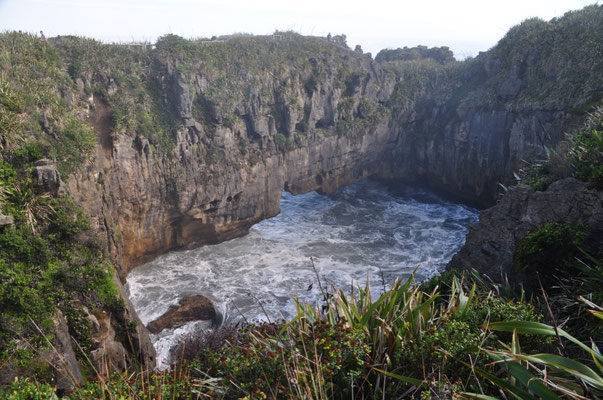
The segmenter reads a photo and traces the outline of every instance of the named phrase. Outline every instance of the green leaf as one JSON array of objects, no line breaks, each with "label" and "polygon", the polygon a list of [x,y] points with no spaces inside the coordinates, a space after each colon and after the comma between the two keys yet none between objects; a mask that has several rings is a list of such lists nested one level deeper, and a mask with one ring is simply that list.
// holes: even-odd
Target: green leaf
[{"label": "green leaf", "polygon": [[423,385],[424,381],[415,378],[403,376],[386,371],[377,368],[373,368],[373,370],[393,378],[419,387],[419,386]]},{"label": "green leaf", "polygon": [[504,364],[511,375],[532,393],[542,399],[551,400],[556,400],[560,398],[556,395],[541,382],[541,380],[536,377],[518,362],[509,362]]},{"label": "green leaf", "polygon": [[603,357],[599,351],[592,350],[592,349],[560,328],[556,329],[548,325],[542,323],[529,321],[505,321],[503,322],[496,322],[488,324],[487,328],[495,331],[512,332],[516,329],[518,333],[527,334],[536,334],[552,336],[556,336],[558,335],[571,341],[589,353],[592,353],[599,361],[603,361]]},{"label": "green leaf", "polygon": [[591,385],[599,389],[603,389],[603,378],[589,367],[575,360],[552,354],[537,354],[535,355],[516,355],[513,357],[523,360],[543,364],[549,367],[554,367],[565,371]]},{"label": "green leaf", "polygon": [[521,400],[530,399],[537,399],[528,392],[516,386],[511,384],[503,379],[497,377],[490,373],[486,371],[476,367],[464,361],[457,360],[462,364],[476,372],[479,375],[485,378],[501,389],[502,389],[511,394],[516,398]]},{"label": "green leaf", "polygon": [[464,398],[474,399],[483,400],[499,400],[498,398],[486,395],[468,392],[459,392],[461,393],[457,393]]}]

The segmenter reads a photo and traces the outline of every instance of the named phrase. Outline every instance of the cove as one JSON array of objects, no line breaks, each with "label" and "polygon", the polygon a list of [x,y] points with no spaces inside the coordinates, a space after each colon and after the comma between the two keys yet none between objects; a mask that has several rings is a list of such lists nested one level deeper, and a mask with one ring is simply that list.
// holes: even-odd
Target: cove
[{"label": "cove", "polygon": [[[295,297],[304,302],[317,303],[322,297],[316,275],[329,287],[349,288],[352,283],[364,286],[369,278],[375,296],[397,278],[406,279],[417,267],[416,278],[422,280],[441,272],[452,256],[464,242],[468,226],[477,221],[478,212],[473,208],[446,200],[425,189],[365,180],[336,191],[326,197],[315,192],[295,196],[284,192],[281,201],[281,213],[277,216],[254,225],[248,235],[219,244],[183,251],[173,251],[135,269],[128,275],[127,284],[129,295],[140,318],[146,324],[161,315],[182,297],[199,293],[211,299],[227,324],[243,320],[253,321],[289,319],[295,315]],[[158,353],[158,364],[166,363],[170,347],[181,337],[199,328],[210,328],[199,321],[151,336]]]}]

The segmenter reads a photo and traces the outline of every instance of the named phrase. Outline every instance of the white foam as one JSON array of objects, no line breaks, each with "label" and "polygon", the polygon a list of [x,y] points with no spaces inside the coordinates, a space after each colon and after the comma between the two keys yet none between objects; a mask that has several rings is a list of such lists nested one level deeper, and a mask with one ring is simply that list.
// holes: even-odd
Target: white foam
[{"label": "white foam", "polygon": [[[229,323],[245,318],[249,321],[274,320],[295,316],[296,308],[292,295],[305,302],[318,302],[322,298],[310,257],[314,258],[316,270],[325,281],[340,288],[349,288],[352,281],[364,285],[367,279],[380,288],[382,275],[388,285],[397,277],[407,277],[419,263],[418,278],[426,278],[440,271],[463,243],[468,225],[477,220],[476,210],[442,200],[427,191],[405,187],[392,189],[380,183],[365,181],[347,187],[328,197],[313,193],[296,197],[284,192],[279,216],[255,225],[247,236],[216,245],[169,253],[132,271],[128,277],[127,287],[132,301],[142,321],[146,324],[161,315],[184,295],[202,294],[210,298]],[[168,361],[169,349],[180,337],[201,328],[193,323],[152,336],[161,366]]]}]

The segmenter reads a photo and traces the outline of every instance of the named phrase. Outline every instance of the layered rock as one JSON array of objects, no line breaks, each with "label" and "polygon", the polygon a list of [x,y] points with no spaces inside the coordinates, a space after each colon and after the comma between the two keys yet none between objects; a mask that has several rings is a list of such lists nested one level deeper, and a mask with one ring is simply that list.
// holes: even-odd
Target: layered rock
[{"label": "layered rock", "polygon": [[0,211],[0,227],[11,225],[14,223],[14,217],[5,215]]},{"label": "layered rock", "polygon": [[[563,139],[564,133],[584,118],[584,111],[602,95],[602,63],[582,53],[595,54],[602,45],[588,38],[601,34],[601,26],[591,31],[582,27],[600,19],[602,7],[592,7],[551,22],[531,20],[513,29],[494,49],[462,63],[451,61],[447,49],[403,49],[399,56],[372,58],[323,39],[290,34],[256,37],[227,37],[220,41],[190,42],[170,34],[158,42],[156,51],[131,56],[130,67],[138,72],[140,83],[135,93],[118,77],[122,70],[92,70],[77,78],[80,103],[85,106],[100,142],[96,155],[83,171],[71,175],[67,183],[70,193],[91,215],[96,228],[109,236],[109,248],[123,280],[130,269],[170,249],[223,241],[246,233],[252,224],[278,214],[282,189],[295,193],[317,190],[325,193],[368,176],[417,181],[484,207],[494,204],[503,185],[508,186],[525,162],[540,159]],[[566,32],[577,57],[552,38]],[[149,117],[170,122],[155,128],[137,121]],[[123,115],[123,109],[132,110],[139,101],[138,114]],[[94,93],[92,87],[104,86],[104,93]],[[581,74],[581,81],[571,78],[576,71]]]},{"label": "layered rock", "polygon": [[51,195],[55,197],[62,196],[66,193],[65,185],[61,178],[55,162],[48,159],[40,159],[35,162],[34,179],[35,177],[37,189],[41,192],[49,193]]},{"label": "layered rock", "polygon": [[502,187],[516,183],[513,175],[529,164],[547,157],[564,138],[564,134],[581,124],[585,112],[600,101],[603,91],[603,63],[592,55],[600,52],[603,35],[603,7],[595,6],[580,11],[567,13],[564,17],[547,22],[534,18],[514,27],[492,49],[464,62],[443,67],[436,62],[412,63],[381,62],[382,67],[395,68],[400,79],[390,103],[394,114],[393,128],[397,133],[397,145],[394,151],[394,177],[428,184],[481,206],[492,206],[499,195]]},{"label": "layered rock", "polygon": [[[182,123],[175,132],[173,149],[166,152],[141,135],[131,136],[126,132],[116,132],[101,122],[110,111],[98,97],[90,116],[101,142],[95,157],[83,172],[71,175],[66,185],[75,200],[87,210],[98,230],[106,232],[109,238],[109,248],[121,270],[122,280],[130,269],[170,249],[218,242],[244,234],[254,223],[278,214],[282,191],[287,190],[295,194],[316,190],[326,193],[388,168],[387,150],[393,146],[392,132],[389,126],[389,113],[380,102],[388,98],[394,84],[392,76],[375,70],[370,58],[335,47],[333,53],[320,58],[301,59],[302,67],[275,65],[241,80],[231,99],[216,99],[215,88],[222,82],[219,74],[206,72],[202,64],[183,64],[170,58],[157,58],[154,67],[154,81],[160,88],[165,103]],[[338,64],[344,56],[347,64]]]}]

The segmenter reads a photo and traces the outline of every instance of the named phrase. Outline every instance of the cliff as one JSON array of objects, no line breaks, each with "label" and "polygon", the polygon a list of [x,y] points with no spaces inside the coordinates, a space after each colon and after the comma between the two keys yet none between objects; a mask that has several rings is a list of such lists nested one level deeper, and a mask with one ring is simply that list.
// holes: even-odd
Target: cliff
[{"label": "cliff", "polygon": [[[338,42],[286,32],[267,36],[231,36],[210,40],[186,40],[170,34],[161,38],[154,48],[106,44],[74,37],[60,37],[45,41],[14,32],[0,35],[0,106],[0,161],[11,167],[0,175],[0,184],[12,190],[2,208],[0,232],[4,235],[17,231],[28,237],[40,233],[55,241],[54,225],[43,218],[33,220],[16,208],[31,205],[13,193],[18,182],[31,186],[29,176],[39,158],[54,159],[67,193],[90,217],[90,229],[100,235],[121,281],[132,268],[170,249],[214,243],[245,234],[252,224],[278,214],[282,189],[296,194],[316,190],[325,193],[368,176],[420,182],[480,205],[492,205],[498,197],[499,183],[509,184],[526,160],[536,160],[559,143],[567,129],[583,119],[587,109],[601,101],[602,85],[603,7],[592,6],[550,22],[530,20],[512,29],[493,49],[465,62],[453,61],[445,48],[394,51],[373,59]],[[87,325],[109,333],[114,325],[130,326],[137,321],[126,301],[101,330],[102,321],[87,317]],[[140,353],[148,361],[153,357],[144,328],[137,326],[135,349],[129,349],[125,338],[120,339],[124,352]],[[107,306],[74,293],[82,315],[85,305],[107,311]],[[31,198],[37,201],[60,195],[39,187]],[[21,259],[21,252],[6,264],[14,267]],[[36,275],[40,264],[31,261],[28,266]],[[57,263],[65,262],[65,254],[57,251]],[[78,243],[72,232],[63,240]],[[125,297],[119,280],[115,287]]]},{"label": "cliff", "polygon": [[[288,32],[265,37],[226,37],[221,40],[189,42],[173,36],[164,37],[153,52],[125,51],[129,64],[139,66],[129,74],[116,61],[125,54],[98,44],[78,58],[87,62],[78,67],[76,98],[83,99],[89,92],[90,116],[103,145],[85,171],[72,174],[67,186],[102,229],[120,234],[112,240],[112,252],[123,267],[122,278],[130,268],[173,248],[213,243],[244,234],[253,223],[278,214],[281,190],[299,193],[315,190],[326,192],[368,176],[420,182],[483,207],[493,205],[502,187],[516,182],[514,176],[528,161],[540,159],[583,119],[585,111],[601,100],[603,68],[598,55],[602,49],[601,7],[592,7],[549,22],[530,20],[512,29],[492,50],[466,62],[452,62],[440,48],[435,59],[428,56],[408,61],[383,56],[379,62],[322,38],[305,38]],[[72,68],[75,61],[73,48],[91,46],[66,37],[54,44]]]},{"label": "cliff", "polygon": [[[603,241],[603,192],[592,189],[588,185],[573,178],[567,178],[556,182],[544,191],[537,191],[527,185],[519,185],[510,189],[497,205],[482,212],[478,223],[471,227],[464,245],[447,266],[447,269],[465,270],[470,271],[474,269],[496,282],[508,280],[515,284],[521,283],[528,288],[538,288],[538,278],[535,274],[540,273],[543,281],[549,279],[551,274],[560,273],[556,269],[563,258],[567,258],[567,245],[575,240],[580,231],[584,231],[584,237],[578,245],[591,250],[591,255],[596,256]],[[521,256],[522,241],[548,224],[551,229],[564,233],[560,228],[563,224],[568,227],[568,234],[560,237],[561,241],[546,239],[552,243],[536,251],[549,253],[550,263],[537,267],[533,261],[527,270],[517,258]],[[558,247],[557,252],[551,247]],[[551,236],[559,234],[555,231]]]},{"label": "cliff", "polygon": [[[218,242],[244,234],[252,224],[278,214],[282,189],[297,193],[318,190],[325,193],[368,176],[388,167],[382,155],[393,145],[389,112],[382,103],[389,99],[394,83],[393,77],[375,69],[371,59],[319,38],[304,38],[292,33],[267,37],[232,37],[224,41],[190,42],[172,37],[164,38],[146,60],[144,82],[137,88],[140,102],[135,105],[129,80],[122,82],[94,68],[81,79],[79,99],[85,98],[86,88],[94,87],[96,80],[107,82],[107,93],[91,93],[89,114],[102,144],[85,169],[73,173],[67,181],[68,190],[88,212],[97,227],[112,236],[112,252],[123,267],[122,277],[133,267],[173,248]],[[166,131],[155,133],[156,126],[139,124],[137,120],[147,109],[161,108],[169,121]],[[71,39],[57,39],[56,48],[72,48]]]},{"label": "cliff", "polygon": [[500,194],[500,183],[506,186],[515,183],[514,175],[534,161],[547,158],[547,149],[555,149],[567,132],[580,125],[584,112],[601,103],[603,67],[600,56],[603,37],[603,12],[601,6],[592,6],[548,22],[536,18],[527,20],[512,29],[492,49],[462,63],[442,63],[443,56],[411,62],[390,61],[380,63],[382,68],[395,71],[399,81],[389,103],[394,119],[392,127],[396,134],[394,177],[424,183],[481,206],[492,206]]}]

